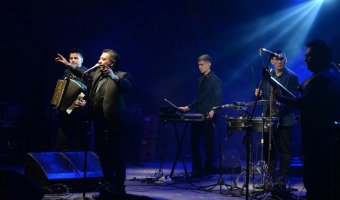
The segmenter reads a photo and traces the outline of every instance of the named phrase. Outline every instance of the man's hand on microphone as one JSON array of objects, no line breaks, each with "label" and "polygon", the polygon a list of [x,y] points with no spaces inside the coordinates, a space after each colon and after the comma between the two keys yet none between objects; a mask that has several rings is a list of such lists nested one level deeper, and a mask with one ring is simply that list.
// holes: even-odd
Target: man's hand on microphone
[{"label": "man's hand on microphone", "polygon": [[102,73],[105,77],[106,75],[110,76],[111,79],[116,81],[117,80],[120,78],[116,75],[114,73],[111,68],[105,65],[105,66],[102,67],[101,65],[101,69]]}]

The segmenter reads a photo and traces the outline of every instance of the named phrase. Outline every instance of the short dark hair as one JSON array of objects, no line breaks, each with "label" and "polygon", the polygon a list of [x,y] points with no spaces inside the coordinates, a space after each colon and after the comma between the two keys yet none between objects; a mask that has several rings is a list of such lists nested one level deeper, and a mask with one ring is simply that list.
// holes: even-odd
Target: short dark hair
[{"label": "short dark hair", "polygon": [[120,55],[115,50],[109,49],[105,49],[101,52],[104,53],[108,53],[110,57],[110,59],[113,63],[114,61],[114,68],[118,68],[120,61]]},{"label": "short dark hair", "polygon": [[276,50],[275,53],[280,54],[282,54],[286,60],[287,58],[285,52],[279,49],[280,50]]},{"label": "short dark hair", "polygon": [[198,57],[198,62],[201,61],[207,61],[211,63],[212,61],[211,57],[207,54],[204,54]]},{"label": "short dark hair", "polygon": [[70,51],[70,53],[77,53],[81,55],[81,57],[84,57],[83,52],[80,48],[72,48]]},{"label": "short dark hair", "polygon": [[313,47],[314,50],[319,58],[320,58],[326,63],[328,63],[332,61],[332,50],[328,45],[327,43],[319,39],[314,39],[306,44],[306,45],[308,48]]}]

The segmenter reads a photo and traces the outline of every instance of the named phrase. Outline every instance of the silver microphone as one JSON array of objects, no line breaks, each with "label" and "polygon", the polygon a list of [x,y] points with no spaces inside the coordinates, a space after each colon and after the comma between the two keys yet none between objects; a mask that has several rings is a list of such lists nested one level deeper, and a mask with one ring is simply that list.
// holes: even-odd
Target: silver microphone
[{"label": "silver microphone", "polygon": [[260,50],[269,54],[270,56],[279,58],[280,59],[284,58],[281,56],[281,55],[271,51],[264,48],[261,48]]},{"label": "silver microphone", "polygon": [[223,105],[214,107],[212,107],[212,111],[213,110],[224,108],[228,108],[232,105],[228,104]]},{"label": "silver microphone", "polygon": [[90,71],[91,71],[96,68],[100,66],[101,65],[97,63],[97,64],[83,72],[83,75],[89,72]]}]

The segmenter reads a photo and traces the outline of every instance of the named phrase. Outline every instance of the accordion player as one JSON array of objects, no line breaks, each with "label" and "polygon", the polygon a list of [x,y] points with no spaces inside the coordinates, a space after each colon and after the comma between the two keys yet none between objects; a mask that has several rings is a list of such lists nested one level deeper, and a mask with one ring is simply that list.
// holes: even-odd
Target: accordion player
[{"label": "accordion player", "polygon": [[71,113],[75,107],[74,101],[78,98],[84,98],[87,90],[87,88],[85,84],[81,82],[74,79],[67,78],[65,79],[59,79],[57,82],[53,95],[51,102],[51,104],[55,106],[58,109],[69,114],[71,114]]}]

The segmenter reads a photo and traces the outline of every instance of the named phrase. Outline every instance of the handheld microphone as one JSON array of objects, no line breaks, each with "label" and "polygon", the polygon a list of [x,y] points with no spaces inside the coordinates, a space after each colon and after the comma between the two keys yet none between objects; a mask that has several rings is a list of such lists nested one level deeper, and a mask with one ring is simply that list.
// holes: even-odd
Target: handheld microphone
[{"label": "handheld microphone", "polygon": [[89,72],[90,71],[91,71],[96,68],[100,66],[101,65],[97,63],[97,64],[83,72],[83,75]]},{"label": "handheld microphone", "polygon": [[271,51],[264,48],[261,48],[260,50],[269,54],[270,56],[279,58],[280,59],[284,58],[281,56],[281,55]]}]

